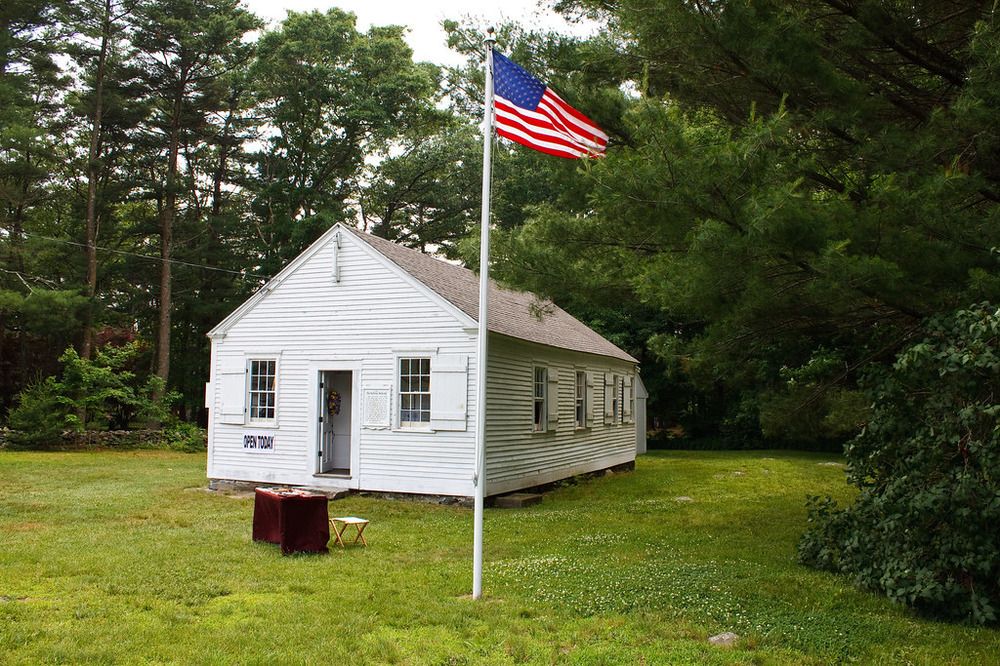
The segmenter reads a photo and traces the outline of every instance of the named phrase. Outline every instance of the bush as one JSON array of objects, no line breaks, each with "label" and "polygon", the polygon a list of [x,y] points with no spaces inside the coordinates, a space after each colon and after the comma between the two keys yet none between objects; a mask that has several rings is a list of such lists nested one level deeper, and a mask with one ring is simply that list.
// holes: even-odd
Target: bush
[{"label": "bush", "polygon": [[57,382],[53,376],[27,386],[18,396],[19,404],[10,414],[9,425],[12,430],[7,437],[6,447],[13,450],[20,450],[54,448],[62,443],[61,435],[64,430],[80,428],[79,420],[71,416],[66,401],[61,398]]},{"label": "bush", "polygon": [[827,499],[810,498],[809,515],[811,526],[800,543],[800,560],[815,567],[850,574],[858,586],[876,591],[934,616],[977,624],[996,624],[1000,610],[1000,408],[1000,311],[986,303],[926,322],[927,338],[901,353],[892,368],[873,372],[867,382],[873,405],[871,417],[862,433],[846,448],[849,481],[861,491],[852,506],[841,509]]},{"label": "bush", "polygon": [[163,380],[155,375],[143,376],[135,367],[143,348],[142,342],[132,341],[120,346],[110,346],[97,350],[92,361],[80,358],[74,349],[69,348],[59,359],[63,366],[63,379],[55,385],[61,396],[74,411],[85,414],[87,427],[99,430],[126,430],[138,423],[144,426],[147,420],[164,421],[170,419],[169,406],[178,397],[174,393],[159,399],[154,398],[163,388]]},{"label": "bush", "polygon": [[163,432],[167,447],[175,451],[189,453],[203,452],[207,450],[207,434],[205,430],[191,423],[181,422]]},{"label": "bush", "polygon": [[[133,341],[118,347],[109,346],[96,351],[92,362],[81,358],[71,347],[59,359],[63,367],[61,378],[50,377],[31,385],[18,396],[18,404],[10,413],[9,424],[13,431],[8,438],[8,446],[13,449],[52,448],[63,444],[63,432],[126,430],[137,426],[144,427],[148,419],[172,425],[173,421],[168,409],[177,394],[168,394],[159,400],[155,397],[164,384],[157,376],[144,377],[135,367],[142,348],[139,342]],[[181,435],[180,440],[189,439],[188,435]]]}]

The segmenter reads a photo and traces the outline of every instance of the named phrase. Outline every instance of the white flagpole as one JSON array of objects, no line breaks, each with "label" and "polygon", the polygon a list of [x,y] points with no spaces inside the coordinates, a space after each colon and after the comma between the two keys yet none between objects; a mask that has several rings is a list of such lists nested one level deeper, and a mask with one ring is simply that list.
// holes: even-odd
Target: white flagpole
[{"label": "white flagpole", "polygon": [[493,130],[493,79],[492,56],[494,41],[491,27],[485,41],[485,98],[483,132],[483,175],[482,192],[480,272],[478,328],[476,415],[476,444],[475,448],[476,466],[474,479],[475,490],[473,599],[480,599],[482,594],[484,501],[486,477],[485,450],[487,354],[488,290],[491,190],[491,150]]}]

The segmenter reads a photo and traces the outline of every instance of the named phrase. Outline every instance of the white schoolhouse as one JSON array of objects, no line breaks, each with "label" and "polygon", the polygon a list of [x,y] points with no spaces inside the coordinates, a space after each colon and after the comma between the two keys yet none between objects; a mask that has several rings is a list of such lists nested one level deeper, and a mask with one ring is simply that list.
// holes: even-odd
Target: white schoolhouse
[{"label": "white schoolhouse", "polygon": [[[209,416],[207,473],[210,479],[387,492],[463,496],[474,495],[478,277],[473,272],[338,223],[210,332],[211,376],[205,393]],[[492,284],[490,294],[486,437],[487,495],[495,495],[633,462],[645,423],[637,423],[638,361],[548,301]]]}]

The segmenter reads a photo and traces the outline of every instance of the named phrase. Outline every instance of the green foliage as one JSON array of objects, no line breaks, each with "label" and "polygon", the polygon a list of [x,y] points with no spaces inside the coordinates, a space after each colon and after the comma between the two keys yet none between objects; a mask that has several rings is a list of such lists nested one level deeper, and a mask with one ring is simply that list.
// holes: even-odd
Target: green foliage
[{"label": "green foliage", "polygon": [[[578,79],[602,91],[618,76],[634,94],[619,101],[623,112],[606,126],[614,134],[607,159],[586,165],[567,189],[583,196],[572,204],[535,208],[526,224],[513,232],[508,261],[517,262],[558,284],[576,282],[592,293],[637,300],[668,313],[674,325],[649,340],[678,387],[715,427],[730,427],[746,392],[756,392],[762,430],[789,443],[826,446],[855,435],[864,419],[864,404],[857,389],[858,368],[891,359],[927,317],[977,300],[1000,298],[996,256],[988,249],[1000,246],[1000,160],[997,156],[997,57],[1000,34],[990,5],[970,5],[959,12],[949,3],[894,4],[868,0],[848,4],[806,0],[765,0],[748,3],[606,3],[599,0],[564,0],[559,7],[603,18],[608,31],[577,50],[584,55]],[[791,384],[787,369],[818,371]],[[838,365],[820,363],[825,354]]]},{"label": "green foliage", "polygon": [[720,423],[720,434],[728,449],[741,450],[766,448],[760,426],[760,406],[758,396],[753,392],[747,391],[742,394],[739,399],[730,403],[728,408]]},{"label": "green foliage", "polygon": [[816,567],[849,574],[859,586],[885,593],[889,598],[938,616],[979,624],[997,624],[1000,611],[1000,473],[1000,310],[986,303],[946,316],[937,316],[926,322],[927,337],[900,353],[891,370],[875,368],[868,382],[873,409],[864,432],[847,447],[850,480],[861,492],[853,504],[843,509],[815,497],[809,501],[811,527],[800,545],[800,559]]},{"label": "green foliage", "polygon": [[[415,64],[399,26],[372,27],[365,34],[356,30],[356,16],[335,8],[324,12],[291,12],[278,28],[264,33],[257,42],[257,58],[251,71],[258,112],[271,127],[262,150],[256,154],[253,210],[261,222],[258,230],[264,242],[258,244],[265,271],[273,274],[333,224],[356,217],[349,204],[357,195],[366,156],[387,156],[391,143],[413,128],[441,128],[433,107],[437,75],[436,68]],[[393,160],[393,168],[399,168],[401,161]],[[394,221],[391,213],[385,223]]]},{"label": "green foliage", "polygon": [[186,453],[199,453],[207,450],[207,434],[205,430],[191,423],[180,422],[166,429],[163,433],[166,446],[171,450]]},{"label": "green foliage", "polygon": [[68,349],[60,359],[63,366],[63,373],[59,388],[71,407],[87,414],[86,427],[102,430],[126,430],[141,421],[152,420],[161,421],[169,418],[169,404],[178,397],[172,394],[159,401],[153,397],[163,390],[163,380],[158,377],[138,372],[137,361],[144,350],[142,342],[132,341],[120,347],[105,347],[97,351],[92,361],[81,359],[73,348]]},{"label": "green foliage", "polygon": [[779,373],[785,384],[761,393],[760,425],[765,435],[796,447],[821,448],[840,450],[844,441],[857,433],[867,418],[868,400],[862,391],[840,385],[839,381],[849,369],[841,351],[819,347],[806,363],[798,367],[782,367]]},{"label": "green foliage", "polygon": [[61,444],[61,434],[64,430],[79,428],[79,421],[71,413],[65,400],[60,394],[60,387],[54,377],[49,377],[41,381],[31,384],[19,393],[17,407],[12,410],[9,416],[9,425],[12,429],[7,438],[7,447],[14,450],[51,448]]},{"label": "green foliage", "polygon": [[[97,351],[92,362],[81,358],[71,347],[59,358],[63,367],[61,378],[49,377],[22,392],[18,406],[10,413],[10,425],[16,432],[9,437],[14,448],[35,448],[58,445],[62,430],[126,430],[151,420],[166,422],[171,420],[169,405],[179,397],[172,392],[159,399],[155,397],[164,385],[161,378],[137,371],[137,361],[144,350],[141,343],[133,341],[119,347],[107,346]],[[193,435],[181,433],[178,444],[185,447]]]},{"label": "green foliage", "polygon": [[430,134],[431,126],[415,137],[405,137],[395,151],[371,169],[371,183],[363,192],[361,204],[366,223],[371,225],[372,233],[409,247],[427,251],[438,247],[440,253],[457,259],[457,246],[480,217],[481,165],[482,144],[471,126],[458,125]]}]

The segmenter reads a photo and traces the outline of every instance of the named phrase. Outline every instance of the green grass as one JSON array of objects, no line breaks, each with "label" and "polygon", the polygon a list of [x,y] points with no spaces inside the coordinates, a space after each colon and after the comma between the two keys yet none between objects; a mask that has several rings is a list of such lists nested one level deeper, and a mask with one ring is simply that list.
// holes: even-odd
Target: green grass
[{"label": "green grass", "polygon": [[[471,601],[473,512],[452,507],[354,496],[331,505],[331,514],[366,516],[370,547],[283,557],[276,546],[251,542],[252,499],[205,492],[205,455],[154,453],[0,453],[0,664],[68,663],[303,664],[314,663],[497,664],[520,663],[620,664],[991,663],[1000,649],[1000,632],[928,622],[878,597],[853,590],[848,580],[796,565],[796,542],[804,527],[806,493],[851,497],[840,466],[819,465],[831,456],[777,452],[656,452],[640,459],[633,475],[611,475],[553,491],[539,507],[486,511],[484,600]],[[709,646],[706,637],[728,629],[743,636],[736,649]]]}]

